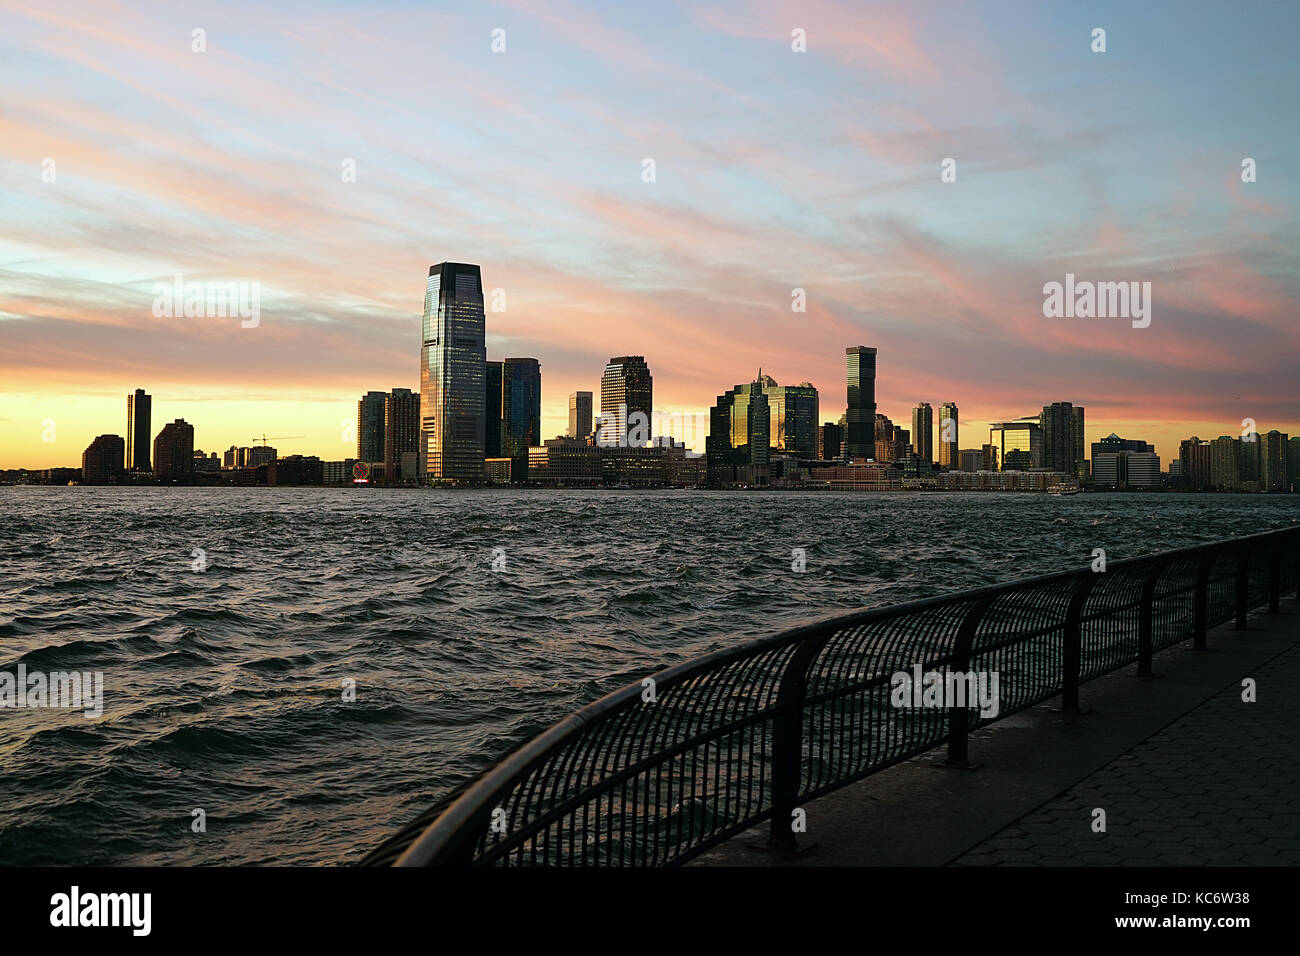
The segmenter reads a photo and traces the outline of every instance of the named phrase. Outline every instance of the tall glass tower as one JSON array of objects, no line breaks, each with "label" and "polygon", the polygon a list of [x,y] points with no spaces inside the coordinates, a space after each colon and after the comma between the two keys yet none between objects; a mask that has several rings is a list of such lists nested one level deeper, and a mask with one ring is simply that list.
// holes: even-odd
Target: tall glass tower
[{"label": "tall glass tower", "polygon": [[847,379],[847,400],[846,423],[844,441],[845,451],[850,458],[875,458],[875,419],[876,415],[875,386],[877,348],[856,345],[846,349]]},{"label": "tall glass tower", "polygon": [[151,396],[142,389],[136,389],[133,395],[128,395],[128,422],[126,440],[125,465],[128,470],[151,471],[150,447],[151,435]]},{"label": "tall glass tower", "polygon": [[[601,381],[601,407],[602,435],[621,446],[642,443],[629,434],[641,429],[648,431],[653,427],[653,379],[644,355],[612,357],[606,367]],[[644,423],[630,421],[632,415],[638,412],[645,416]]]},{"label": "tall glass tower", "polygon": [[428,479],[480,482],[484,475],[486,363],[484,306],[480,270],[477,265],[444,262],[429,268],[424,309],[421,354],[421,447]]}]

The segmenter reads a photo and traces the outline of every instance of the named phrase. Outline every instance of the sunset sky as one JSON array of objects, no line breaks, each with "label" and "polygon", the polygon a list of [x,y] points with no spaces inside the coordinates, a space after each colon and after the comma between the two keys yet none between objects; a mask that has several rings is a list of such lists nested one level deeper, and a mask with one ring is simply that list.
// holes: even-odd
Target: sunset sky
[{"label": "sunset sky", "polygon": [[[1086,405],[1089,443],[1111,432],[1155,441],[1166,467],[1181,437],[1240,434],[1242,418],[1300,435],[1300,279],[1297,218],[1300,5],[1288,3],[732,3],[632,4],[532,0],[468,6],[415,3],[0,3],[0,467],[75,466],[94,435],[126,432],[126,394],[141,386],[153,395],[153,432],[178,416],[194,424],[196,447],[217,452],[267,433],[282,453],[350,456],[357,397],[368,389],[419,388],[419,324],[428,265],[446,260],[481,264],[485,291],[504,290],[506,311],[487,313],[489,359],[532,355],[542,363],[544,437],[564,431],[569,391],[594,390],[610,355],[644,354],[651,366],[658,410],[705,413],[719,393],[764,371],[784,384],[815,383],[827,422],[844,412],[845,346],[877,346],[879,410],[906,425],[917,402],[959,404],[962,448],[988,441],[987,422],[1032,413],[1054,400]],[[1117,318],[1043,318],[1043,285],[1069,274],[1092,281],[1151,281],[1153,306],[1148,329]],[[154,316],[154,286],[180,272],[189,281],[260,282],[260,325],[241,329],[239,318]],[[941,161],[955,158],[957,182],[940,182]],[[1093,28],[1106,29],[1106,53],[1091,52]],[[806,290],[807,312],[792,312],[792,289]],[[1241,182],[1245,157],[1256,160],[1257,182]],[[791,50],[793,30],[806,31],[806,53]],[[205,30],[206,52],[194,52],[193,30]],[[505,52],[493,52],[493,30],[504,30]],[[643,181],[643,159],[654,159],[655,181]]]}]

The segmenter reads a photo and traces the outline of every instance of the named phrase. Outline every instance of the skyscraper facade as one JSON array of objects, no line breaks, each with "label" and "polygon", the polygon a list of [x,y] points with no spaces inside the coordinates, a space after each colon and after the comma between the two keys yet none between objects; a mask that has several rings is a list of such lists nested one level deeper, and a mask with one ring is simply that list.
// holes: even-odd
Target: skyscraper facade
[{"label": "skyscraper facade", "polygon": [[569,412],[567,436],[573,438],[585,438],[591,434],[593,429],[592,421],[593,415],[593,393],[586,391],[577,391],[570,394],[569,399]]},{"label": "skyscraper facade", "polygon": [[502,432],[501,428],[503,411],[502,402],[502,363],[498,361],[486,361],[485,366],[485,459],[497,459],[502,457]]},{"label": "skyscraper facade", "polygon": [[927,463],[933,463],[933,412],[931,404],[922,402],[912,410],[912,447],[920,460]]},{"label": "skyscraper facade", "polygon": [[1260,435],[1260,490],[1268,492],[1285,491],[1288,487],[1288,436],[1276,430],[1272,430],[1266,434]]},{"label": "skyscraper facade", "polygon": [[999,462],[1001,471],[1026,470],[1043,465],[1043,433],[1038,416],[1027,416],[1013,421],[993,423],[990,428],[990,443],[993,447],[994,455]]},{"label": "skyscraper facade", "polygon": [[371,390],[364,394],[358,402],[357,417],[357,459],[369,463],[384,461],[385,433],[385,413],[388,394],[384,392]]},{"label": "skyscraper facade", "polygon": [[[710,481],[725,483],[738,479],[755,480],[760,470],[766,468],[770,462],[771,415],[767,397],[761,380],[752,383],[739,385],[718,397],[710,412],[710,431],[706,441]],[[742,476],[737,469],[751,469],[749,476]]]},{"label": "skyscraper facade", "polygon": [[430,267],[426,288],[422,332],[421,363],[421,449],[428,478],[439,481],[477,482],[483,479],[485,440],[486,359],[484,307],[480,269],[477,265],[445,262]]},{"label": "skyscraper facade", "polygon": [[128,420],[126,440],[125,465],[130,470],[151,471],[150,453],[151,431],[151,397],[142,389],[136,389],[133,395],[128,395]]},{"label": "skyscraper facade", "polygon": [[876,414],[875,387],[877,348],[863,346],[846,348],[847,384],[847,404],[845,437],[844,441],[846,453],[850,459],[861,458],[873,458],[875,449],[875,418]]},{"label": "skyscraper facade", "polygon": [[940,406],[938,448],[938,464],[953,470],[958,470],[959,462],[958,408],[955,403],[945,402]]},{"label": "skyscraper facade", "polygon": [[783,451],[799,453],[811,457],[817,454],[818,436],[819,402],[817,389],[810,382],[803,382],[796,386],[780,386],[769,376],[759,376],[768,402],[771,418],[770,430],[771,447]]},{"label": "skyscraper facade", "polygon": [[[643,356],[620,356],[611,358],[604,371],[601,384],[601,433],[603,442],[630,445],[629,434],[638,435],[638,429],[642,430],[645,441],[636,440],[637,445],[648,444],[652,424],[653,396],[653,381],[651,373]],[[635,412],[645,415],[644,424],[629,420]]]},{"label": "skyscraper facade", "polygon": [[402,469],[404,457],[419,452],[420,418],[420,395],[407,388],[395,388],[386,397],[384,412],[383,453],[386,481],[393,482],[399,480],[415,480],[419,478],[418,467],[414,469],[415,473],[404,473]]},{"label": "skyscraper facade", "polygon": [[529,447],[542,445],[540,418],[541,390],[540,362],[534,358],[506,358],[502,364],[501,421],[501,457],[512,458],[512,481],[522,481],[526,476]]},{"label": "skyscraper facade", "polygon": [[1083,415],[1081,406],[1076,416],[1075,407],[1069,402],[1059,402],[1043,407],[1040,419],[1042,435],[1042,466],[1074,476],[1079,475],[1083,457]]},{"label": "skyscraper facade", "polygon": [[1084,406],[1072,406],[1072,434],[1074,443],[1075,477],[1081,480],[1086,480],[1089,476],[1088,461],[1085,453]]},{"label": "skyscraper facade", "polygon": [[154,440],[153,449],[154,473],[159,480],[176,481],[183,480],[194,472],[194,427],[181,418],[164,426]]}]

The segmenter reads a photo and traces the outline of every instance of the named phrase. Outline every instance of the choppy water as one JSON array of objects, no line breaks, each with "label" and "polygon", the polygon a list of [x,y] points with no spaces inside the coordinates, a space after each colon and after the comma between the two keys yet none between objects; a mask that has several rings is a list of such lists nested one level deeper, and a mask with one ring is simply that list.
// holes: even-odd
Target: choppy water
[{"label": "choppy water", "polygon": [[[1095,546],[1118,558],[1300,523],[1300,496],[904,494],[258,489],[0,488],[0,671],[103,671],[106,709],[98,719],[60,710],[0,709],[0,863],[205,864],[350,863],[458,783],[550,723],[618,686],[691,656],[841,609],[880,605],[1089,563]],[[207,833],[191,832],[192,810],[206,811]],[[791,571],[794,548],[806,549],[806,572]],[[356,681],[356,702],[343,700],[342,680]],[[195,548],[205,551],[206,571],[194,572]]]}]

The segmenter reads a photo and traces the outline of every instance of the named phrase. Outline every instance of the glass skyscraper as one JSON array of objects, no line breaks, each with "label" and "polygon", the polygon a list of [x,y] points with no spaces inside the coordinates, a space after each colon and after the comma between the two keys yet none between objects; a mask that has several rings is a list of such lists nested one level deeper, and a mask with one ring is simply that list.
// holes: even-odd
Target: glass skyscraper
[{"label": "glass skyscraper", "polygon": [[846,348],[847,380],[847,400],[846,423],[844,441],[845,451],[849,458],[873,458],[875,453],[875,420],[876,414],[875,385],[877,348],[863,346]]},{"label": "glass skyscraper", "polygon": [[357,419],[357,460],[369,463],[375,463],[385,460],[385,410],[388,394],[384,392],[372,390],[363,395],[358,402]]},{"label": "glass skyscraper", "polygon": [[424,306],[421,357],[421,447],[428,479],[475,482],[483,480],[485,449],[486,353],[484,305],[480,270],[477,265],[444,262],[430,267]]},{"label": "glass skyscraper", "polygon": [[512,458],[512,480],[521,481],[526,477],[529,447],[542,445],[540,419],[541,389],[540,363],[534,358],[506,358],[502,364],[501,422],[500,426],[501,456]]}]

